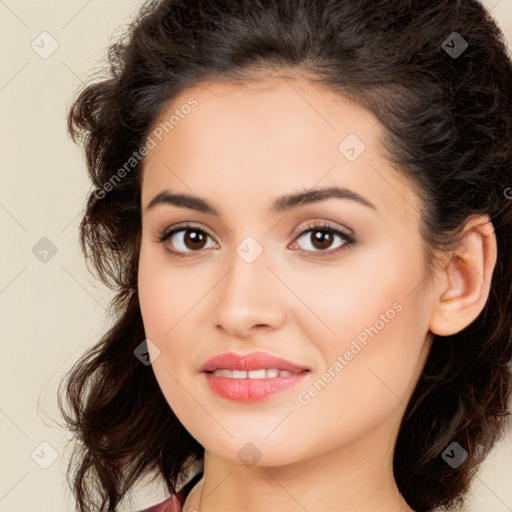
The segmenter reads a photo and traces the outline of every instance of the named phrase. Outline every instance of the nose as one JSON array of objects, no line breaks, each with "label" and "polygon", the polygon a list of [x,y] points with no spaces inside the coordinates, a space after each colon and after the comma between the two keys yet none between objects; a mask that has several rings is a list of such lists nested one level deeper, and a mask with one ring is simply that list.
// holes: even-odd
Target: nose
[{"label": "nose", "polygon": [[264,252],[254,261],[249,263],[237,254],[231,259],[232,265],[228,272],[219,284],[215,288],[213,320],[216,328],[226,331],[229,335],[239,338],[246,338],[262,330],[273,330],[279,328],[285,320],[286,312],[286,300],[284,286],[271,269],[267,265],[267,260]]}]

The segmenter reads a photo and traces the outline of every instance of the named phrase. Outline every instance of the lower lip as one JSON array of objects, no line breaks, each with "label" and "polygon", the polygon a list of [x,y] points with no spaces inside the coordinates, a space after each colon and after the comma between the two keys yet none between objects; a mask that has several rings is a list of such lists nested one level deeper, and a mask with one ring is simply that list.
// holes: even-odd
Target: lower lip
[{"label": "lower lip", "polygon": [[221,376],[217,376],[211,373],[205,373],[208,384],[213,391],[224,398],[239,402],[250,403],[260,401],[270,396],[282,391],[290,388],[299,383],[310,371],[304,371],[304,372],[284,377],[279,377],[259,379],[238,379]]}]

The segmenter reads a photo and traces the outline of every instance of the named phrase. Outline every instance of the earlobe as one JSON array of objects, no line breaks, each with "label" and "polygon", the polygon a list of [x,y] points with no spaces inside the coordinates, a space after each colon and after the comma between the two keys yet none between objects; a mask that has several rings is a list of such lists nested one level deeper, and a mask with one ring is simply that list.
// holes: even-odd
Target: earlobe
[{"label": "earlobe", "polygon": [[429,328],[432,333],[443,336],[452,335],[462,330],[475,320],[484,308],[490,293],[492,275],[496,264],[497,256],[497,244],[493,225],[488,216],[477,215],[467,222],[461,239],[439,278],[436,279],[434,301]]}]

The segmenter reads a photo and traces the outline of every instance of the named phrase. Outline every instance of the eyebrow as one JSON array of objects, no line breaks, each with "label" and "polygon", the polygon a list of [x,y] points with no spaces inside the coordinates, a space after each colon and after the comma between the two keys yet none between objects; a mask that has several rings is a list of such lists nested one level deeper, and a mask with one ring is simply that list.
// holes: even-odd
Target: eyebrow
[{"label": "eyebrow", "polygon": [[[304,205],[334,198],[351,200],[375,210],[378,210],[369,200],[349,189],[337,187],[328,187],[313,189],[308,191],[285,195],[278,198],[273,202],[270,208],[271,213],[277,214],[298,208]],[[150,210],[160,204],[171,204],[180,207],[192,209],[204,213],[219,216],[218,210],[204,199],[198,197],[185,194],[176,194],[172,193],[168,190],[164,190],[153,197],[144,210],[146,211]]]}]

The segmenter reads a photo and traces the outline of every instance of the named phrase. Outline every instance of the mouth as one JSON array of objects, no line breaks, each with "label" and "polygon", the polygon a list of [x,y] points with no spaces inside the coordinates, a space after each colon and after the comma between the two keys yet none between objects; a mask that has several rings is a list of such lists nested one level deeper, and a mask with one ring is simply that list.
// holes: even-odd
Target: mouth
[{"label": "mouth", "polygon": [[253,352],[245,354],[237,354],[232,352],[217,355],[205,362],[200,369],[205,377],[205,382],[214,393],[230,401],[246,403],[258,402],[271,398],[296,386],[306,378],[307,374],[311,373],[311,369],[297,364],[285,359],[263,352]]},{"label": "mouth", "polygon": [[265,379],[281,377],[287,377],[311,371],[306,369],[298,372],[291,372],[286,370],[275,368],[270,368],[268,369],[260,369],[247,371],[243,370],[221,369],[217,369],[213,371],[204,372],[220,377],[225,377],[233,379]]}]

